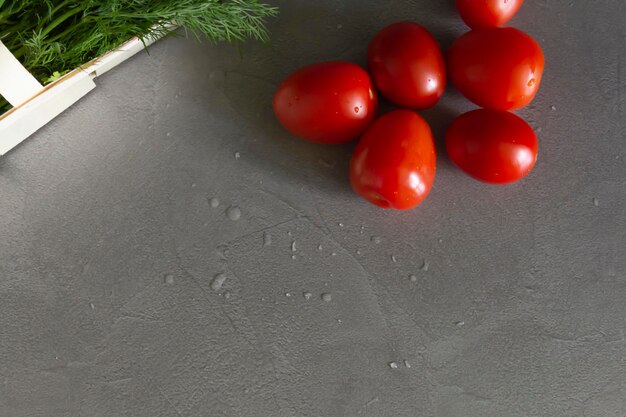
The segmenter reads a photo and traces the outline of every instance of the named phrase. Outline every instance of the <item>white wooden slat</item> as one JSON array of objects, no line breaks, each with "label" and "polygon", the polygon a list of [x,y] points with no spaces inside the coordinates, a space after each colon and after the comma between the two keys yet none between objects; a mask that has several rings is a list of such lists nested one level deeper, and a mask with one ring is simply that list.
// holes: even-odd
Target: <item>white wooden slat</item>
[{"label": "white wooden slat", "polygon": [[0,94],[13,106],[18,106],[28,100],[41,91],[43,87],[22,65],[12,54],[0,40]]},{"label": "white wooden slat", "polygon": [[0,155],[3,155],[46,124],[97,86],[88,73],[80,71],[75,74],[49,88],[18,109],[5,116],[0,122]]}]

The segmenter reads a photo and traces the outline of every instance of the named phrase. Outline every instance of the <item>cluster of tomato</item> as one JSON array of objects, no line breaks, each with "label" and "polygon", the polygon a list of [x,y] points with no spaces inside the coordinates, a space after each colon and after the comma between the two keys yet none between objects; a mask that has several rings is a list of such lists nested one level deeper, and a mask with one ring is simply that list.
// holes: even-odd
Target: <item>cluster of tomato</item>
[{"label": "cluster of tomato", "polygon": [[[524,0],[456,0],[457,8],[462,18],[472,29],[454,42],[447,54],[447,66],[438,43],[424,27],[412,22],[397,23],[380,30],[370,43],[367,53],[368,72],[354,64],[346,62],[325,62],[300,69],[283,82],[275,93],[273,105],[276,116],[283,126],[298,137],[318,143],[339,144],[361,137],[351,160],[350,178],[353,189],[365,199],[380,207],[404,210],[416,207],[429,194],[435,177],[436,165],[435,148],[431,130],[426,121],[414,111],[434,106],[443,94],[448,76],[460,93],[482,108],[463,114],[454,121],[446,133],[446,149],[451,160],[468,175],[488,183],[504,184],[519,180],[531,171],[537,159],[537,138],[532,128],[523,120],[509,111],[526,106],[533,100],[540,86],[544,65],[544,56],[538,43],[526,33],[512,27],[502,27],[518,10]],[[392,103],[405,109],[392,111],[376,119],[378,100],[376,90]]]}]

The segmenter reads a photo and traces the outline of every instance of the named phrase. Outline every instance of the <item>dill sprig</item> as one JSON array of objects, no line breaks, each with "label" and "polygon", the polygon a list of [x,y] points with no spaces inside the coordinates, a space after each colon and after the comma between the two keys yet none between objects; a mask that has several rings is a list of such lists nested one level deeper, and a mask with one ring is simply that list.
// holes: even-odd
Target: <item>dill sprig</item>
[{"label": "dill sprig", "polygon": [[[134,35],[145,41],[147,37],[174,34],[171,23],[184,27],[197,38],[204,36],[213,41],[242,41],[249,38],[264,41],[268,40],[268,33],[264,22],[266,18],[276,15],[278,9],[256,0],[0,0],[0,39],[5,45],[40,82],[44,84],[73,69],[115,48]],[[0,114],[3,105],[0,101]]]}]

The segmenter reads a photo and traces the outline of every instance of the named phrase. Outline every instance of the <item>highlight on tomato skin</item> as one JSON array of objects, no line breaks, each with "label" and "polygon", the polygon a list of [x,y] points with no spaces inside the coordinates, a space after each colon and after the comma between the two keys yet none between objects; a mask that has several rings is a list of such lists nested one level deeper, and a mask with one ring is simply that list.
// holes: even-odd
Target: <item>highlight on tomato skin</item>
[{"label": "highlight on tomato skin", "polygon": [[509,112],[496,110],[478,109],[464,114],[457,118],[446,131],[446,149],[449,157],[455,165],[468,175],[480,181],[493,184],[509,184],[520,180],[530,173],[536,164],[538,152],[538,140],[531,126],[521,118]]},{"label": "highlight on tomato skin", "polygon": [[456,0],[456,6],[459,13],[464,22],[472,29],[491,27],[496,27],[504,25],[512,19],[522,6],[524,0]]},{"label": "highlight on tomato skin", "polygon": [[368,73],[358,65],[347,62],[324,62],[305,67],[295,72],[282,82],[275,93],[273,101],[273,109],[278,120],[289,132],[302,139],[321,144],[341,144],[357,139],[374,119],[378,108],[378,98]]},{"label": "highlight on tomato skin", "polygon": [[436,172],[436,155],[432,132],[427,122],[413,110],[396,110],[382,116],[372,123],[357,145],[350,164],[350,182],[355,192],[363,198],[376,206],[387,209],[408,210],[417,207],[430,193]]},{"label": "highlight on tomato skin", "polygon": [[452,83],[460,93],[480,107],[499,110],[512,110],[524,107],[533,101],[540,87],[545,64],[545,58],[540,45],[529,35],[515,28],[505,27],[471,30],[456,40],[448,51],[448,71]]}]

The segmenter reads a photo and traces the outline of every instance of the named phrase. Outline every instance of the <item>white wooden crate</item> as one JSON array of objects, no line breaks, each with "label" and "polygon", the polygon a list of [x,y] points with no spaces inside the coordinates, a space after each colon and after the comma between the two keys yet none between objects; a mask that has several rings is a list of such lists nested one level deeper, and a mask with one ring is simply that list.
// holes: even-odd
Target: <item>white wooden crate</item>
[{"label": "white wooden crate", "polygon": [[0,156],[6,153],[53,119],[97,86],[93,79],[105,73],[142,50],[151,43],[155,42],[158,38],[145,39],[143,43],[138,37],[129,40],[116,49],[107,53],[72,71],[50,84],[43,86],[29,73],[0,41],[0,94],[14,107],[0,116]]}]

